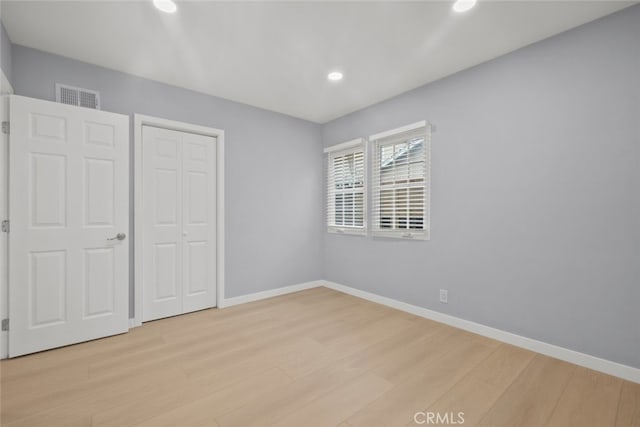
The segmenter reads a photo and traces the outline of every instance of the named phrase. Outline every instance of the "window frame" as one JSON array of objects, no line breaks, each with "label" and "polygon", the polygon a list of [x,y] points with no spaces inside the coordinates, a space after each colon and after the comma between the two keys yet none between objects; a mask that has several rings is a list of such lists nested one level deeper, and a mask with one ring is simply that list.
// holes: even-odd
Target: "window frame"
[{"label": "window frame", "polygon": [[[334,234],[341,234],[367,236],[368,230],[368,207],[367,203],[368,199],[368,162],[367,145],[364,138],[356,138],[356,139],[335,145],[324,149],[324,153],[327,154],[327,167],[325,175],[326,190],[325,199],[325,224],[328,232]],[[330,188],[331,177],[334,166],[333,160],[337,157],[352,154],[350,153],[363,152],[363,182],[362,189],[357,191],[362,193],[363,201],[362,213],[363,221],[363,226],[351,226],[337,225],[331,223],[332,215],[335,222],[335,204],[333,204],[334,212],[330,210],[332,205],[331,198],[338,194],[335,189]]]},{"label": "window frame", "polygon": [[[430,218],[431,155],[431,125],[425,120],[408,125],[369,136],[369,140],[372,145],[372,156],[373,160],[372,171],[372,212],[371,229],[373,237],[382,237],[418,240],[430,240],[431,229]],[[406,197],[410,197],[410,188],[424,188],[423,203],[422,229],[410,229],[410,204],[407,208],[406,229],[386,229],[381,227],[381,209],[380,194],[383,190],[381,166],[377,163],[381,162],[380,154],[382,146],[395,145],[402,141],[409,141],[417,137],[423,137],[424,167],[424,186],[412,186],[408,183],[404,188],[408,189]],[[393,184],[392,190],[398,190],[398,184]]]}]

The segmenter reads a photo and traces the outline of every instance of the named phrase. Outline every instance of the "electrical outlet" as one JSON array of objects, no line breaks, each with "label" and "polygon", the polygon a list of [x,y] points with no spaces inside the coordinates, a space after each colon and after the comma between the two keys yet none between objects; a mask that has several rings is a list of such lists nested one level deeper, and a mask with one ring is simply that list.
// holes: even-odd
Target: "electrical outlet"
[{"label": "electrical outlet", "polygon": [[440,289],[440,302],[443,303],[447,304],[448,302],[448,290],[444,289]]}]

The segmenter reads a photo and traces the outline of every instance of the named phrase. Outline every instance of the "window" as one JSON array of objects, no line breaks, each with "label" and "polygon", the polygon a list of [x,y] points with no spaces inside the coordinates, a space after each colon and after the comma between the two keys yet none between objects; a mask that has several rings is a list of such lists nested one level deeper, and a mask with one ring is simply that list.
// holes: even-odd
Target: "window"
[{"label": "window", "polygon": [[419,239],[429,239],[430,139],[430,128],[425,121],[369,137],[373,144],[373,212],[373,235],[380,236]]},{"label": "window", "polygon": [[366,197],[365,148],[363,139],[357,139],[325,149],[328,154],[327,192],[327,224],[329,232],[353,234],[366,234]]}]

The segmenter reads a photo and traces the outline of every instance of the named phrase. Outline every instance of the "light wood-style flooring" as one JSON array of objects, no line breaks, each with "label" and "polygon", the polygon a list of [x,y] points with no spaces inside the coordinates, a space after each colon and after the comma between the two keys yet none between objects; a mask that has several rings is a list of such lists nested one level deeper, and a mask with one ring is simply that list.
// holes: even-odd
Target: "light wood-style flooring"
[{"label": "light wood-style flooring", "polygon": [[454,415],[463,412],[464,426],[509,427],[543,426],[616,427],[640,426],[640,385],[635,384],[324,288],[315,289],[220,310],[215,309],[148,323],[125,334],[1,362],[2,426],[11,427],[145,426],[288,427],[325,426],[403,427],[415,425],[414,413],[425,412],[417,421],[426,420],[427,412]]}]

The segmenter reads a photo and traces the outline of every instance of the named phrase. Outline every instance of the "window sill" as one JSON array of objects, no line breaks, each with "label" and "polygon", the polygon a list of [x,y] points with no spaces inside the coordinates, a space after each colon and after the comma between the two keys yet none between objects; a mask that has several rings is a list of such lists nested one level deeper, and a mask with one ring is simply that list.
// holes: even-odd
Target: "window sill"
[{"label": "window sill", "polygon": [[390,238],[394,239],[415,240],[420,240],[425,241],[430,240],[430,236],[428,231],[418,231],[420,232],[412,231],[382,231],[378,230],[373,232],[373,237]]},{"label": "window sill", "polygon": [[356,229],[344,228],[334,227],[330,227],[326,230],[331,234],[356,235],[361,236],[366,236],[367,234],[367,230],[365,229]]}]

